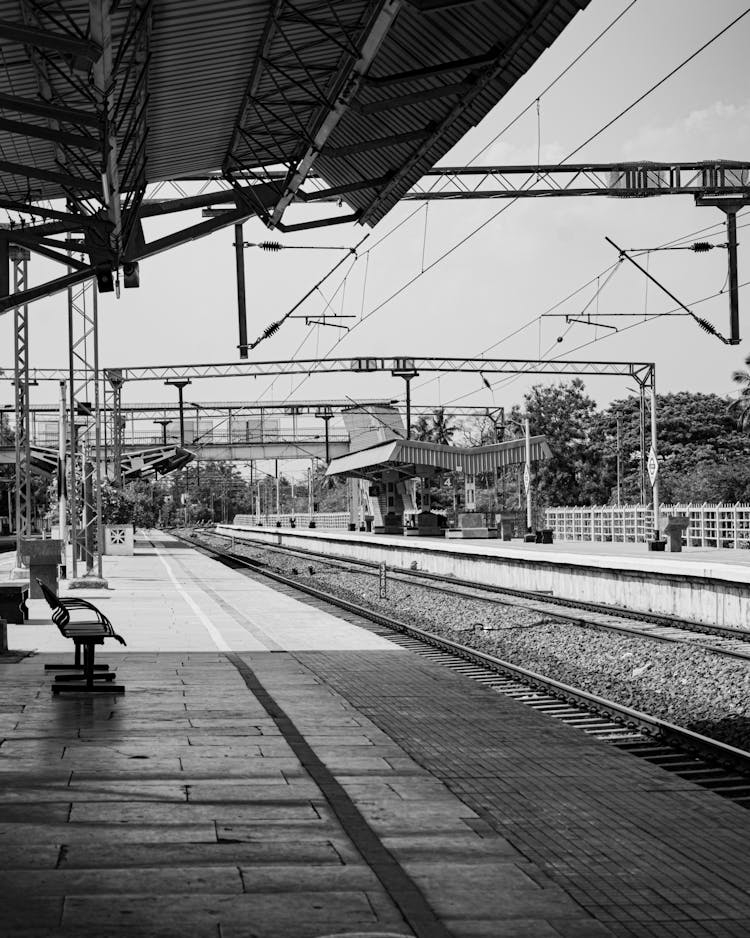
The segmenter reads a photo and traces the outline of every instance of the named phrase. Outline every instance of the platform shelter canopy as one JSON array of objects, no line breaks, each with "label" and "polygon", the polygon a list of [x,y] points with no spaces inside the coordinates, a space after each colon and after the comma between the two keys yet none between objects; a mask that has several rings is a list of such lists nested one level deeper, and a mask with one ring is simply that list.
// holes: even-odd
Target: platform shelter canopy
[{"label": "platform shelter canopy", "polygon": [[[331,460],[326,476],[349,476],[375,481],[386,470],[395,470],[406,478],[425,477],[444,472],[461,471],[468,475],[486,473],[525,462],[525,439],[520,439],[477,447],[461,447],[414,440],[393,440]],[[530,439],[532,462],[550,458],[551,452],[544,436],[535,436]]]},{"label": "platform shelter canopy", "polygon": [[[271,227],[285,229],[282,219],[291,202],[338,196],[352,209],[346,219],[374,226],[424,174],[500,101],[590,0],[118,0],[0,0],[0,213],[15,225],[13,241],[59,259],[66,245],[54,236],[75,235],[72,277],[90,276],[89,267],[135,261],[255,215]],[[223,202],[225,210],[176,234],[147,243],[140,222],[145,218]],[[156,200],[146,190],[151,183],[208,177],[218,182],[211,192],[177,198],[168,189]],[[303,193],[302,184],[313,169],[327,191]]]}]

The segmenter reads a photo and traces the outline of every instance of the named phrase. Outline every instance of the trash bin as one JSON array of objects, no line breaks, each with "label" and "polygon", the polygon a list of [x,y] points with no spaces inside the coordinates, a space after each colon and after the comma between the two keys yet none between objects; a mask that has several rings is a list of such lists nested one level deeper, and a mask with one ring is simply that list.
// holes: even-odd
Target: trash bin
[{"label": "trash bin", "polygon": [[22,624],[27,616],[26,603],[30,587],[24,582],[10,582],[0,583],[0,619],[13,624]]},{"label": "trash bin", "polygon": [[21,562],[29,568],[30,590],[29,599],[44,599],[43,594],[35,579],[39,578],[56,594],[58,590],[58,566],[61,562],[62,556],[62,541],[58,539],[21,538],[20,543]]},{"label": "trash bin", "polygon": [[661,532],[668,543],[670,552],[682,552],[682,539],[690,525],[690,519],[689,515],[683,514],[669,515],[663,523]]}]

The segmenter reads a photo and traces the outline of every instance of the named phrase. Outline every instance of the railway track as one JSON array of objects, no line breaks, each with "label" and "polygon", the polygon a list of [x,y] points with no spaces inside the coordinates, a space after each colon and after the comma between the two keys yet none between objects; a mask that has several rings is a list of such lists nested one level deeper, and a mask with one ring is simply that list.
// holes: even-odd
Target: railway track
[{"label": "railway track", "polygon": [[251,560],[200,542],[196,537],[186,538],[175,535],[186,544],[203,551],[231,567],[272,580],[291,594],[302,593],[364,619],[371,630],[403,647],[578,730],[691,781],[746,808],[750,808],[750,753],[698,734],[660,719],[567,685],[514,664],[329,594],[309,585],[264,568]]},{"label": "railway track", "polygon": [[[416,583],[444,593],[520,607],[547,617],[586,628],[648,638],[655,641],[680,643],[744,660],[750,660],[750,631],[739,629],[735,630],[688,621],[660,614],[636,612],[625,608],[544,595],[524,590],[478,583],[453,577],[448,583],[444,576],[424,571],[388,566],[388,577],[403,582]],[[341,568],[360,571],[376,577],[379,573],[379,564],[366,560],[334,558],[308,550],[248,541],[247,546],[262,550]],[[227,535],[213,534],[225,539]]]}]

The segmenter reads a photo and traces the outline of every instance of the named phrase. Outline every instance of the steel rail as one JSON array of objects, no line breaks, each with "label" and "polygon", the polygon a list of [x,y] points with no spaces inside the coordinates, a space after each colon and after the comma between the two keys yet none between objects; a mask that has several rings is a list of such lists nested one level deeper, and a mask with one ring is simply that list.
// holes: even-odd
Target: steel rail
[{"label": "steel rail", "polygon": [[[452,588],[458,586],[480,592],[514,597],[555,606],[564,606],[592,613],[640,621],[666,628],[670,628],[750,643],[750,630],[728,628],[695,622],[664,614],[642,612],[623,607],[567,598],[514,587],[504,587],[456,577],[445,578],[442,574],[389,565],[388,570],[404,581],[410,580],[444,583],[430,587],[456,595],[467,595]],[[259,541],[246,541],[249,545],[268,550],[311,558],[336,565],[365,568],[374,572],[379,569],[378,562],[355,558],[335,557],[304,548],[269,544]],[[602,623],[588,622],[577,617],[536,607],[534,611],[572,621],[582,626],[622,632],[629,635],[637,635],[662,641],[681,642],[692,647],[703,647],[709,650],[747,660],[750,655],[738,653],[713,646],[698,646],[689,641],[644,633],[636,630]],[[224,537],[232,536],[215,532],[215,536]],[[494,601],[486,597],[484,601]]]},{"label": "steel rail", "polygon": [[639,711],[563,683],[520,666],[472,648],[349,601],[330,594],[259,566],[244,558],[172,533],[174,537],[193,547],[197,547],[227,561],[251,568],[254,572],[389,629],[404,634],[463,659],[477,663],[496,673],[509,675],[533,687],[541,688],[568,702],[574,702],[599,715],[609,714],[617,721],[693,753],[697,753],[723,766],[730,766],[750,774],[750,753]]}]

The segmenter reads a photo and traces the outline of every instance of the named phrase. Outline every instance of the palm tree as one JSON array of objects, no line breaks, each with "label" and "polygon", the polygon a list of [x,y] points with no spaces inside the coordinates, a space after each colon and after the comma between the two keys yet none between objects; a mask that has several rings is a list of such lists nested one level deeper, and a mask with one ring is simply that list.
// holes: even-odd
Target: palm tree
[{"label": "palm tree", "polygon": [[[750,428],[750,371],[744,370],[737,370],[731,375],[734,382],[742,386],[740,397],[729,406],[731,410],[737,411],[738,415],[737,419],[741,429],[746,429]],[[750,367],[750,355],[745,360],[745,364]]]},{"label": "palm tree", "polygon": [[415,423],[412,425],[411,434],[412,439],[419,441],[431,441],[431,428],[428,420],[425,415],[420,415]]},{"label": "palm tree", "polygon": [[430,441],[440,444],[449,445],[455,432],[458,428],[450,424],[450,418],[446,418],[444,408],[440,407],[434,411],[432,418],[432,425],[430,429]]}]

